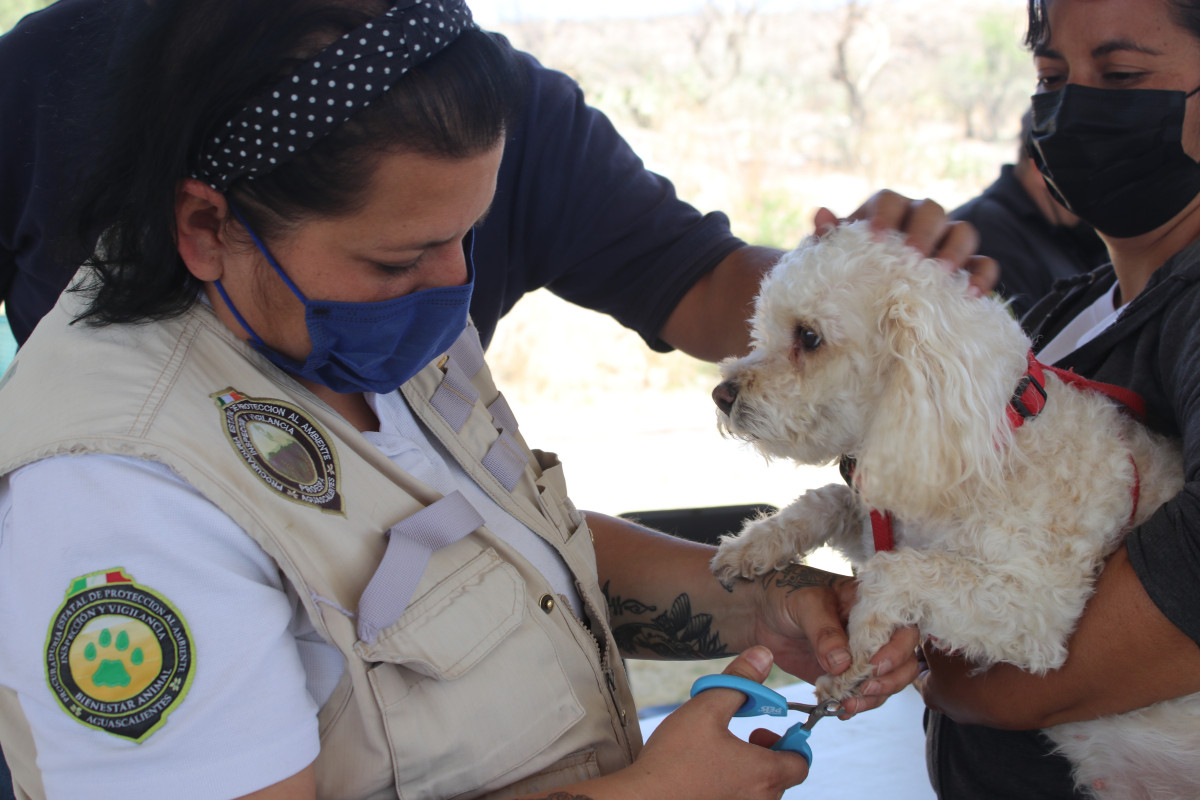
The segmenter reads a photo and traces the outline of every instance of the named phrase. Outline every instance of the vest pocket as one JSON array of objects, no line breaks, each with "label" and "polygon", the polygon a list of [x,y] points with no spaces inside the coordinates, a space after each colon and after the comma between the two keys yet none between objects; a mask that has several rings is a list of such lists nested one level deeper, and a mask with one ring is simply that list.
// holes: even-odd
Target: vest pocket
[{"label": "vest pocket", "polygon": [[538,502],[548,520],[560,531],[569,531],[577,528],[583,520],[582,516],[568,497],[563,467],[556,454],[537,450],[532,450],[541,473],[535,482],[538,493]]},{"label": "vest pocket", "polygon": [[[592,748],[584,751],[572,754],[558,761],[552,766],[502,789],[484,796],[485,800],[507,798],[516,795],[549,794],[560,787],[600,777],[602,773],[596,751]],[[567,797],[563,795],[550,795],[556,797]]]},{"label": "vest pocket", "polygon": [[520,574],[490,549],[476,555],[411,604],[404,616],[369,645],[360,641],[355,648],[365,660],[379,662],[367,669],[372,691],[381,710],[391,752],[399,797],[407,800],[474,796],[501,788],[517,778],[550,767],[561,755],[551,746],[584,716],[584,709],[564,671],[541,613],[532,614]]}]

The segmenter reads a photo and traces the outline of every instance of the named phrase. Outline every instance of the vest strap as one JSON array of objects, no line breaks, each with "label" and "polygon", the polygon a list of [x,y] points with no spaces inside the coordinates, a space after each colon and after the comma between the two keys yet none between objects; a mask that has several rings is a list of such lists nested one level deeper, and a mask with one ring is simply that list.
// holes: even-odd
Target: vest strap
[{"label": "vest strap", "polygon": [[478,392],[470,382],[469,374],[462,364],[451,355],[444,367],[444,376],[430,403],[456,432],[461,432],[479,396]]},{"label": "vest strap", "polygon": [[492,416],[496,429],[503,430],[514,432],[518,430],[518,424],[515,416],[506,400],[502,394],[498,394],[497,398],[492,404],[488,406],[488,411]]},{"label": "vest strap", "polygon": [[483,350],[477,328],[471,323],[463,332],[447,352],[450,359],[458,364],[468,378],[473,378],[483,367],[485,363]]},{"label": "vest strap", "polygon": [[500,431],[499,437],[492,444],[481,463],[501,484],[510,493],[519,481],[526,467],[526,460],[512,432],[506,429]]},{"label": "vest strap", "polygon": [[473,324],[469,324],[438,363],[444,370],[443,380],[430,400],[431,404],[456,432],[460,433],[480,395],[471,382],[485,365],[483,350],[477,329]]},{"label": "vest strap", "polygon": [[394,624],[403,614],[434,551],[458,541],[484,524],[483,518],[461,493],[454,492],[399,522],[387,532],[388,544],[383,558],[371,578],[359,601],[357,630],[359,639],[373,644],[380,631]]},{"label": "vest strap", "polygon": [[[433,407],[456,432],[461,432],[480,396],[470,380],[484,367],[484,357],[477,330],[473,325],[469,325],[451,347],[439,363],[444,375],[430,402]],[[522,454],[523,449],[514,437],[519,427],[516,419],[502,393],[487,407],[499,436],[490,447],[481,462],[485,469],[494,476],[507,491],[511,492],[524,473],[527,460]]]}]

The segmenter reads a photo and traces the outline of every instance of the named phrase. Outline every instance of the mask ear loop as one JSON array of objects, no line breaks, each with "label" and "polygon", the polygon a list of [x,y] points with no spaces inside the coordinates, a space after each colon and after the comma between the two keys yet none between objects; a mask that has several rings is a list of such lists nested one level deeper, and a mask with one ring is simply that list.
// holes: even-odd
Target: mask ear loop
[{"label": "mask ear loop", "polygon": [[255,343],[264,347],[268,347],[265,343],[249,325],[239,312],[229,297],[219,278],[214,284],[220,296],[235,318]]},{"label": "mask ear loop", "polygon": [[[1192,90],[1192,91],[1185,94],[1185,100],[1184,113],[1186,116],[1187,110],[1186,101],[1198,93],[1200,93],[1200,86],[1196,86],[1198,87]],[[1184,153],[1185,157],[1186,156],[1190,157],[1185,148]],[[1198,159],[1192,159],[1195,161]]]},{"label": "mask ear loop", "polygon": [[[284,282],[303,304],[307,305],[307,299],[281,268],[273,256],[241,213],[233,204],[229,203],[229,209],[251,237],[255,245]],[[219,294],[237,321],[245,330],[254,342],[264,347],[269,347],[248,324],[229,297],[219,278],[213,282]]]},{"label": "mask ear loop", "polygon": [[229,203],[229,209],[249,234],[258,249],[284,282],[302,303],[307,304],[308,300],[282,269],[268,249],[241,213],[233,204]]}]

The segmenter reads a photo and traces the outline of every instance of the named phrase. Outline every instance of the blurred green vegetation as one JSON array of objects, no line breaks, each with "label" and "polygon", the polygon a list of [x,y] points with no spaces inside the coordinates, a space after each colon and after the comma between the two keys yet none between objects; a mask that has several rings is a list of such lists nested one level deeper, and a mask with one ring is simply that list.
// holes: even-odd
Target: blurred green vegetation
[{"label": "blurred green vegetation", "polygon": [[20,18],[29,13],[45,7],[51,4],[52,0],[0,0],[0,33],[7,32]]}]

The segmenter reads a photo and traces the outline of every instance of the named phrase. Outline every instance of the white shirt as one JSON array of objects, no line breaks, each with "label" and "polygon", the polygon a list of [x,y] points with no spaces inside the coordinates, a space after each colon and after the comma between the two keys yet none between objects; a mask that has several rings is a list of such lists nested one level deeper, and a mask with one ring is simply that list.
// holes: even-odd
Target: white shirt
[{"label": "white shirt", "polygon": [[1118,285],[1115,281],[1110,290],[1099,298],[1068,323],[1060,333],[1037,352],[1038,359],[1045,364],[1053,364],[1094,339],[1118,320],[1124,308],[1115,308],[1115,293]]},{"label": "white shirt", "polygon": [[[242,795],[283,780],[313,762],[319,751],[316,715],[343,673],[342,656],[317,635],[296,597],[285,587],[275,563],[233,521],[162,464],[118,456],[89,454],[55,457],[31,464],[0,480],[0,615],[4,636],[0,638],[0,684],[16,689],[37,743],[38,762],[48,797],[129,796],[224,798]],[[81,724],[60,706],[49,688],[44,657],[49,627],[72,581],[84,574],[118,568],[171,603],[186,622],[194,645],[195,672],[191,688],[163,725],[140,744]],[[398,391],[384,396],[366,396],[380,420],[380,432],[366,434],[370,441],[404,470],[441,492],[462,491],[485,519],[488,528],[523,552],[578,609],[579,600],[566,566],[551,547],[495,504],[417,423]]]}]

